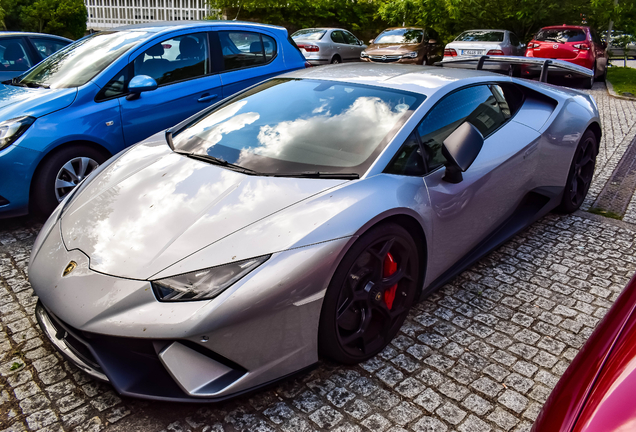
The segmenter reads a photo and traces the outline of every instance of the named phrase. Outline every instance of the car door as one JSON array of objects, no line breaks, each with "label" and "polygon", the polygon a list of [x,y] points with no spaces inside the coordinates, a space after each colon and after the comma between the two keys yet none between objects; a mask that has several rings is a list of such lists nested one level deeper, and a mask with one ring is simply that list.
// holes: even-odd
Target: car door
[{"label": "car door", "polygon": [[590,29],[592,43],[592,47],[596,61],[597,71],[597,76],[603,76],[607,67],[607,58],[606,49],[595,30],[594,29]]},{"label": "car door", "polygon": [[364,49],[363,45],[354,35],[347,31],[343,31],[344,39],[348,46],[347,61],[356,61],[360,60],[360,52]]},{"label": "car door", "polygon": [[210,59],[210,46],[207,32],[195,32],[172,37],[151,46],[131,60],[127,69],[122,71],[118,79],[123,78],[126,83],[131,77],[141,75],[151,76],[157,82],[158,88],[152,91],[143,92],[137,99],[128,95],[119,98],[124,138],[127,145],[131,145],[159,131],[169,128],[222,98],[221,80],[217,72],[212,70]]},{"label": "car door", "polygon": [[522,50],[521,44],[519,40],[515,34],[511,32],[509,32],[509,39],[512,50],[511,55],[520,56],[524,55],[525,54]]},{"label": "car door", "polygon": [[339,55],[342,61],[345,61],[351,58],[351,47],[347,43],[345,37],[344,32],[340,30],[335,30],[331,32],[330,38],[334,47],[334,51]]},{"label": "car door", "polygon": [[[536,164],[532,149],[538,145],[540,136],[535,130],[511,120],[513,114],[504,96],[506,92],[498,85],[479,85],[465,88],[452,93],[436,104],[416,129],[422,143],[429,173],[424,179],[427,186],[431,204],[430,220],[433,234],[430,250],[435,252],[429,257],[428,281],[432,281],[476,247],[511,215],[526,193],[533,188],[533,175]],[[483,148],[469,169],[463,173],[463,180],[457,184],[444,180],[446,160],[442,153],[442,142],[465,121],[474,125],[485,138]]]},{"label": "car door", "polygon": [[212,32],[213,42],[216,47],[214,55],[221,71],[220,77],[223,88],[223,97],[228,97],[244,89],[285,71],[284,62],[275,38],[270,35],[258,32],[231,29]]},{"label": "car door", "polygon": [[10,79],[19,75],[41,60],[35,58],[28,44],[24,38],[16,36],[14,37],[0,38],[0,82]]}]

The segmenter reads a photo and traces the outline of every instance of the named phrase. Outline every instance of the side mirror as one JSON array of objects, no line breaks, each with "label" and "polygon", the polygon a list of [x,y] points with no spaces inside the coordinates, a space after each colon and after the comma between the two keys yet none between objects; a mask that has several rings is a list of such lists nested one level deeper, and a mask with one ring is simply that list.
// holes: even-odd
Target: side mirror
[{"label": "side mirror", "polygon": [[437,41],[435,39],[431,39],[427,42],[430,44],[437,44]]},{"label": "side mirror", "polygon": [[128,85],[128,90],[130,94],[127,97],[128,100],[133,100],[139,98],[141,93],[143,92],[155,90],[158,86],[156,81],[152,77],[145,75],[137,75],[131,79]]},{"label": "side mirror", "polygon": [[372,44],[373,44],[374,40],[375,39],[371,39],[370,41],[369,39],[369,43]]},{"label": "side mirror", "polygon": [[527,45],[523,43],[519,45],[520,49],[521,47],[522,49],[527,47]]},{"label": "side mirror", "polygon": [[463,178],[461,173],[466,171],[472,164],[483,147],[484,139],[478,129],[469,122],[464,122],[452,133],[443,141],[442,154],[447,159],[445,175],[443,179],[451,183],[457,183],[461,182]]}]

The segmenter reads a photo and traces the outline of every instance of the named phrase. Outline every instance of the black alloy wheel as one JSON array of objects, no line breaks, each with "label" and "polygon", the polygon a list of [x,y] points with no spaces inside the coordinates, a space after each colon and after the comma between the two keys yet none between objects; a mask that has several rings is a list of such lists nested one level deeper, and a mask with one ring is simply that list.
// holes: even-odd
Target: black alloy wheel
[{"label": "black alloy wheel", "polygon": [[389,223],[376,226],[362,236],[358,240],[347,253],[339,266],[326,293],[322,311],[319,333],[319,346],[321,353],[335,360],[345,363],[356,363],[372,357],[386,347],[400,329],[418,292],[419,268],[419,255],[417,246],[407,231],[398,224]]},{"label": "black alloy wheel", "polygon": [[572,213],[580,207],[584,200],[590,187],[594,173],[598,145],[596,136],[592,131],[588,130],[583,135],[578,144],[569,172],[565,190],[559,209],[565,213]]}]

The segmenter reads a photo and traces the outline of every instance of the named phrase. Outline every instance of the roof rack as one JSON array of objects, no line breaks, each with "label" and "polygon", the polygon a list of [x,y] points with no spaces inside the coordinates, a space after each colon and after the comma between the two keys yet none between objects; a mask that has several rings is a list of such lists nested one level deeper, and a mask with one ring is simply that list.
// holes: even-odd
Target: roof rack
[{"label": "roof rack", "polygon": [[446,64],[456,64],[477,62],[476,69],[482,70],[485,62],[506,63],[511,65],[515,64],[537,66],[541,67],[540,82],[547,82],[548,72],[549,67],[561,69],[580,75],[587,77],[592,77],[594,73],[593,70],[565,61],[561,60],[541,58],[516,56],[486,55],[479,56],[469,56],[458,58],[446,58],[442,61],[435,64],[443,67]]}]

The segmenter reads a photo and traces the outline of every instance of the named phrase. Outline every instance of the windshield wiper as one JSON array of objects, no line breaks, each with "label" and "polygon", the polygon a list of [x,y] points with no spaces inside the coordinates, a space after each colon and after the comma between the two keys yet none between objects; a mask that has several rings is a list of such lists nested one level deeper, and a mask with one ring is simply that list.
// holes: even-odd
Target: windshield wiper
[{"label": "windshield wiper", "polygon": [[23,85],[24,85],[31,88],[42,88],[49,89],[50,87],[49,85],[45,84],[29,82],[30,83],[23,83]]},{"label": "windshield wiper", "polygon": [[218,158],[208,155],[202,154],[198,154],[191,152],[187,152],[176,150],[174,150],[176,153],[187,156],[187,157],[198,160],[211,163],[215,165],[226,167],[235,171],[250,175],[264,175],[258,172],[226,161],[220,158]]},{"label": "windshield wiper", "polygon": [[345,179],[350,180],[355,179],[359,179],[359,174],[355,173],[328,172],[311,171],[295,173],[278,173],[266,174],[275,177],[282,177],[305,178],[316,178],[339,179]]}]

